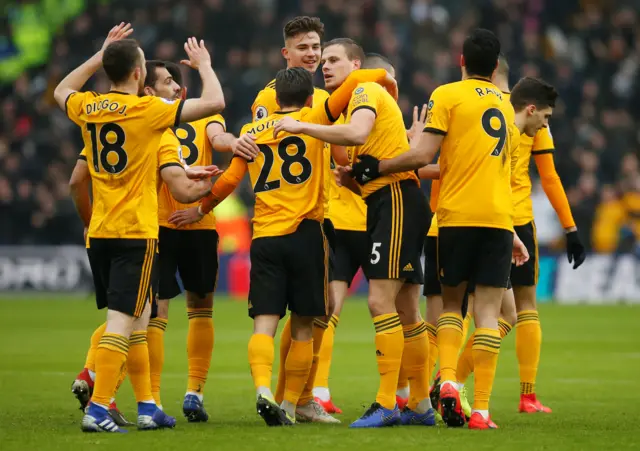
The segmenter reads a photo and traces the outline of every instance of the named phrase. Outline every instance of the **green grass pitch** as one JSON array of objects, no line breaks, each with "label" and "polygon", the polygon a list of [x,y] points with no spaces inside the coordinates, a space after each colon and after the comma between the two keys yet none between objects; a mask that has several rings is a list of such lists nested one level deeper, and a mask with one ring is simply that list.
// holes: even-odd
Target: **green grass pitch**
[{"label": "green grass pitch", "polygon": [[[344,409],[341,426],[303,425],[284,429],[267,428],[256,413],[246,350],[252,324],[246,313],[246,304],[219,298],[214,309],[216,341],[205,400],[211,418],[207,424],[188,424],[181,414],[181,404],[186,386],[186,337],[187,321],[182,297],[172,303],[169,325],[165,336],[166,358],[162,397],[165,410],[179,419],[175,430],[144,432],[133,431],[127,435],[87,434],[80,433],[81,412],[69,389],[73,378],[82,366],[92,330],[104,320],[104,312],[97,312],[91,299],[70,298],[20,297],[0,300],[0,450],[87,449],[145,449],[282,450],[395,449],[533,449],[566,450],[639,449],[638,420],[640,413],[640,308],[625,306],[542,306],[543,349],[537,390],[542,400],[555,410],[552,415],[521,415],[517,413],[519,387],[513,333],[503,343],[492,401],[492,416],[501,429],[483,432],[460,429],[408,427],[379,430],[348,430],[347,425],[359,416],[374,397],[378,381],[373,343],[373,328],[364,301],[348,300],[337,333],[331,381],[334,400]],[[129,419],[135,420],[135,402],[127,381],[118,396],[118,404]]]}]

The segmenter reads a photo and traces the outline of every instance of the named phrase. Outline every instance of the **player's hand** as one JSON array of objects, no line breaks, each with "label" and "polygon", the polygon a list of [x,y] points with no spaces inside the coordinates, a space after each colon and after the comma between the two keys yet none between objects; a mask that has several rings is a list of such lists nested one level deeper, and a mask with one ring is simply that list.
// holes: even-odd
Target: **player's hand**
[{"label": "player's hand", "polygon": [[422,108],[418,116],[418,106],[414,106],[413,113],[413,122],[411,128],[407,132],[407,138],[411,141],[415,138],[421,134],[424,129],[426,121],[427,111],[427,105],[423,104]]},{"label": "player's hand", "polygon": [[237,138],[232,142],[231,147],[233,154],[242,158],[246,160],[251,161],[258,156],[260,151],[258,146],[255,142],[257,136],[247,133]]},{"label": "player's hand", "polygon": [[391,75],[391,74],[387,72],[386,75],[384,82],[384,86],[389,94],[393,97],[396,102],[398,101],[399,94],[397,82]]},{"label": "player's hand", "polygon": [[120,24],[115,26],[109,31],[108,35],[103,44],[101,49],[103,52],[110,43],[124,39],[130,36],[133,31],[134,31],[130,23],[121,22]]},{"label": "player's hand", "polygon": [[171,214],[168,220],[169,222],[177,227],[182,227],[186,225],[195,223],[200,221],[204,216],[200,214],[198,206],[194,206],[184,210],[177,210]]},{"label": "player's hand", "polygon": [[352,168],[349,166],[337,166],[333,171],[334,176],[335,178],[336,184],[340,187],[346,186],[352,179],[351,172]]},{"label": "player's hand", "polygon": [[193,166],[185,168],[186,174],[189,179],[196,180],[209,179],[207,178],[216,177],[224,172],[215,165],[210,165],[208,166]]},{"label": "player's hand", "polygon": [[190,60],[181,60],[180,63],[186,65],[193,69],[198,70],[202,66],[211,66],[211,56],[206,48],[203,40],[197,41],[196,37],[190,37],[184,45],[185,52],[186,52]]},{"label": "player's hand", "polygon": [[351,172],[351,176],[361,185],[365,184],[380,177],[381,175],[379,171],[379,160],[370,155],[361,155],[357,157],[358,162],[353,165]]},{"label": "player's hand", "polygon": [[293,134],[297,134],[302,133],[303,128],[303,124],[299,121],[289,116],[285,116],[284,118],[279,121],[274,125],[273,134],[275,140],[280,132],[288,132]]},{"label": "player's hand", "polygon": [[514,238],[512,256],[512,262],[517,266],[521,266],[529,260],[529,254],[527,248],[517,235],[518,234],[514,234]]},{"label": "player's hand", "polygon": [[566,243],[567,255],[569,263],[573,263],[573,269],[577,269],[584,261],[586,257],[586,253],[585,248],[581,241],[579,236],[577,230],[573,230],[566,234]]}]

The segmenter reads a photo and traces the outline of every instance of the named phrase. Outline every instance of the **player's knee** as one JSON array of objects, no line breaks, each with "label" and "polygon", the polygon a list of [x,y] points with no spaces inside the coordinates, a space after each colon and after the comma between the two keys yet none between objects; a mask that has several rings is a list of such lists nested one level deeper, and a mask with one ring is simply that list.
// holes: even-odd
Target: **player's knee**
[{"label": "player's knee", "polygon": [[293,340],[300,341],[307,341],[312,339],[313,335],[313,327],[314,317],[303,316],[299,316],[292,312],[291,317],[291,335]]},{"label": "player's knee", "polygon": [[536,286],[514,286],[513,291],[515,299],[515,306],[517,312],[529,310],[537,310],[536,297]]},{"label": "player's knee", "polygon": [[108,310],[107,315],[107,324],[105,332],[112,333],[128,337],[131,335],[136,318],[133,316],[114,310]]},{"label": "player's knee", "polygon": [[268,335],[274,338],[280,318],[280,315],[258,315],[254,317],[254,334],[261,334]]},{"label": "player's knee", "polygon": [[189,308],[196,309],[213,308],[213,293],[205,293],[204,295],[188,291],[186,293],[187,307]]},{"label": "player's knee", "polygon": [[157,308],[156,317],[159,318],[164,319],[168,319],[169,309],[169,300],[158,300],[157,303]]},{"label": "player's knee", "polygon": [[426,321],[431,324],[435,325],[438,319],[443,311],[443,303],[442,296],[438,295],[427,296],[426,309]]},{"label": "player's knee", "polygon": [[420,322],[422,319],[419,309],[419,292],[420,286],[412,284],[405,284],[396,297],[396,309],[403,325],[414,324]]}]

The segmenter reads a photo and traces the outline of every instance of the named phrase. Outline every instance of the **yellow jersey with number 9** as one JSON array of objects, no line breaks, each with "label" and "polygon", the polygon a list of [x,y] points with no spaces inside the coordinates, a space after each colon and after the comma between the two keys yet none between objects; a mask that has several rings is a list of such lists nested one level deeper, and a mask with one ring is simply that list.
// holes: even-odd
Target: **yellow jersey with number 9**
[{"label": "yellow jersey with number 9", "polygon": [[159,167],[168,164],[182,165],[177,152],[159,152],[160,139],[167,128],[178,125],[182,104],[180,100],[172,101],[150,96],[142,97],[114,91],[104,94],[98,94],[94,92],[75,92],[66,99],[66,111],[69,118],[81,127],[92,184],[93,198],[92,216],[88,233],[89,238],[110,238],[155,239],[158,235],[158,181]]},{"label": "yellow jersey with number 9", "polygon": [[[351,164],[356,163],[358,155],[370,155],[380,160],[393,158],[409,150],[409,145],[402,113],[397,103],[389,93],[379,84],[373,82],[359,83],[352,95],[347,112],[346,123],[350,122],[353,114],[360,110],[365,109],[372,111],[375,115],[374,125],[364,145],[354,147],[350,156]],[[419,184],[417,175],[411,171],[383,176],[361,186],[361,195],[364,199],[377,190],[397,181],[409,179]]]},{"label": "yellow jersey with number 9", "polygon": [[[221,114],[210,117],[189,123],[185,123],[173,128],[172,132],[177,139],[178,145],[182,159],[188,166],[207,166],[212,164],[212,147],[207,134],[207,127],[214,122],[225,128],[225,122]],[[168,228],[177,228],[167,221],[174,211],[198,206],[199,202],[188,204],[182,204],[176,201],[171,194],[169,189],[163,182],[159,197],[159,225]],[[179,228],[183,230],[190,230],[215,229],[215,217],[212,210],[199,221]],[[168,144],[170,143],[162,143],[161,147]]]},{"label": "yellow jersey with number 9", "polygon": [[427,120],[424,131],[444,135],[440,151],[440,188],[437,210],[438,227],[489,227],[513,230],[513,207],[510,181],[511,175],[511,148],[513,136],[511,126],[515,121],[515,113],[512,106],[499,89],[488,80],[474,77],[440,86],[433,92],[428,105]]}]

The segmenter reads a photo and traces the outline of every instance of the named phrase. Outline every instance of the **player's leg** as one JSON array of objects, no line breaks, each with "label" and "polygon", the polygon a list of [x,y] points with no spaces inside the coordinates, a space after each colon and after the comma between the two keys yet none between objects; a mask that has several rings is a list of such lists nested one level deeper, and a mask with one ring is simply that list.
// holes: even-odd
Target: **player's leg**
[{"label": "player's leg", "polygon": [[429,358],[428,354],[429,346],[427,327],[419,312],[420,285],[405,282],[396,299],[396,307],[401,321],[403,325],[404,347],[402,358],[402,369],[406,374],[411,390],[407,406],[401,411],[401,420],[403,425],[418,425],[431,426],[435,424],[435,412],[432,407],[429,395],[429,388],[430,376],[428,370]]},{"label": "player's leg", "polygon": [[269,426],[288,425],[295,423],[295,418],[289,418],[275,400],[271,388],[271,384],[274,356],[274,338],[279,321],[284,315],[286,311],[286,300],[287,278],[286,269],[283,259],[284,253],[282,248],[284,237],[266,237],[252,240],[250,254],[251,263],[248,314],[254,321],[253,333],[248,344],[248,359],[257,399],[256,406],[257,411]]},{"label": "player's leg", "polygon": [[404,346],[404,336],[395,301],[406,280],[410,283],[422,283],[423,277],[420,256],[428,222],[428,208],[426,200],[418,185],[410,181],[400,181],[380,189],[367,198],[367,231],[370,247],[369,253],[370,257],[364,269],[369,281],[368,306],[376,329],[375,343],[380,382],[376,400],[360,419],[353,423],[350,427],[377,427],[393,425],[400,423],[400,413],[396,403],[396,393]]},{"label": "player's leg", "polygon": [[474,319],[476,326],[472,348],[475,376],[473,411],[468,427],[475,429],[496,428],[495,424],[491,420],[489,414],[489,402],[494,382],[501,342],[501,334],[498,326],[503,296],[508,285],[513,245],[513,233],[505,230],[488,228],[479,231],[477,238],[481,240],[480,253],[475,270],[475,279],[476,285],[474,307]]},{"label": "player's leg", "polygon": [[164,363],[164,336],[168,323],[169,301],[180,294],[180,288],[176,279],[176,275],[178,267],[177,253],[180,247],[179,231],[164,227],[159,227],[159,246],[161,250],[158,257],[159,288],[158,293],[158,299],[154,301],[148,328],[147,339],[149,351],[150,369],[152,392],[157,405],[162,408],[160,391],[161,385],[161,376]]},{"label": "player's leg", "polygon": [[[437,236],[427,236],[424,243],[425,267],[425,280],[423,294],[426,298],[426,310],[425,315],[429,345],[429,358],[427,370],[429,377],[429,381],[431,382],[438,358],[437,336],[436,333],[437,321],[443,310],[442,291],[438,275],[437,260]],[[430,390],[430,394],[433,406],[437,409],[439,397],[439,378],[436,378]]]},{"label": "player's leg", "polygon": [[80,410],[84,411],[90,400],[93,391],[95,376],[95,355],[101,338],[106,328],[106,322],[95,328],[90,340],[90,347],[87,353],[86,360],[83,369],[76,377],[72,385],[71,390],[74,395],[80,404]]},{"label": "player's leg", "polygon": [[188,363],[188,379],[187,388],[183,404],[183,413],[189,422],[201,422],[209,420],[203,402],[204,390],[211,362],[215,336],[213,314],[214,293],[218,275],[218,233],[214,230],[191,230],[182,232],[182,248],[178,255],[178,262],[179,272],[183,282],[186,293],[188,320],[187,351]]},{"label": "player's leg", "polygon": [[520,398],[519,411],[523,413],[551,413],[551,409],[545,406],[537,399],[535,386],[541,351],[542,334],[536,301],[536,289],[538,274],[538,251],[536,237],[535,224],[532,222],[523,226],[516,226],[516,232],[529,251],[530,260],[521,266],[512,268],[511,278],[514,288],[515,301],[517,313],[516,332],[516,353],[519,365],[520,381]]}]

